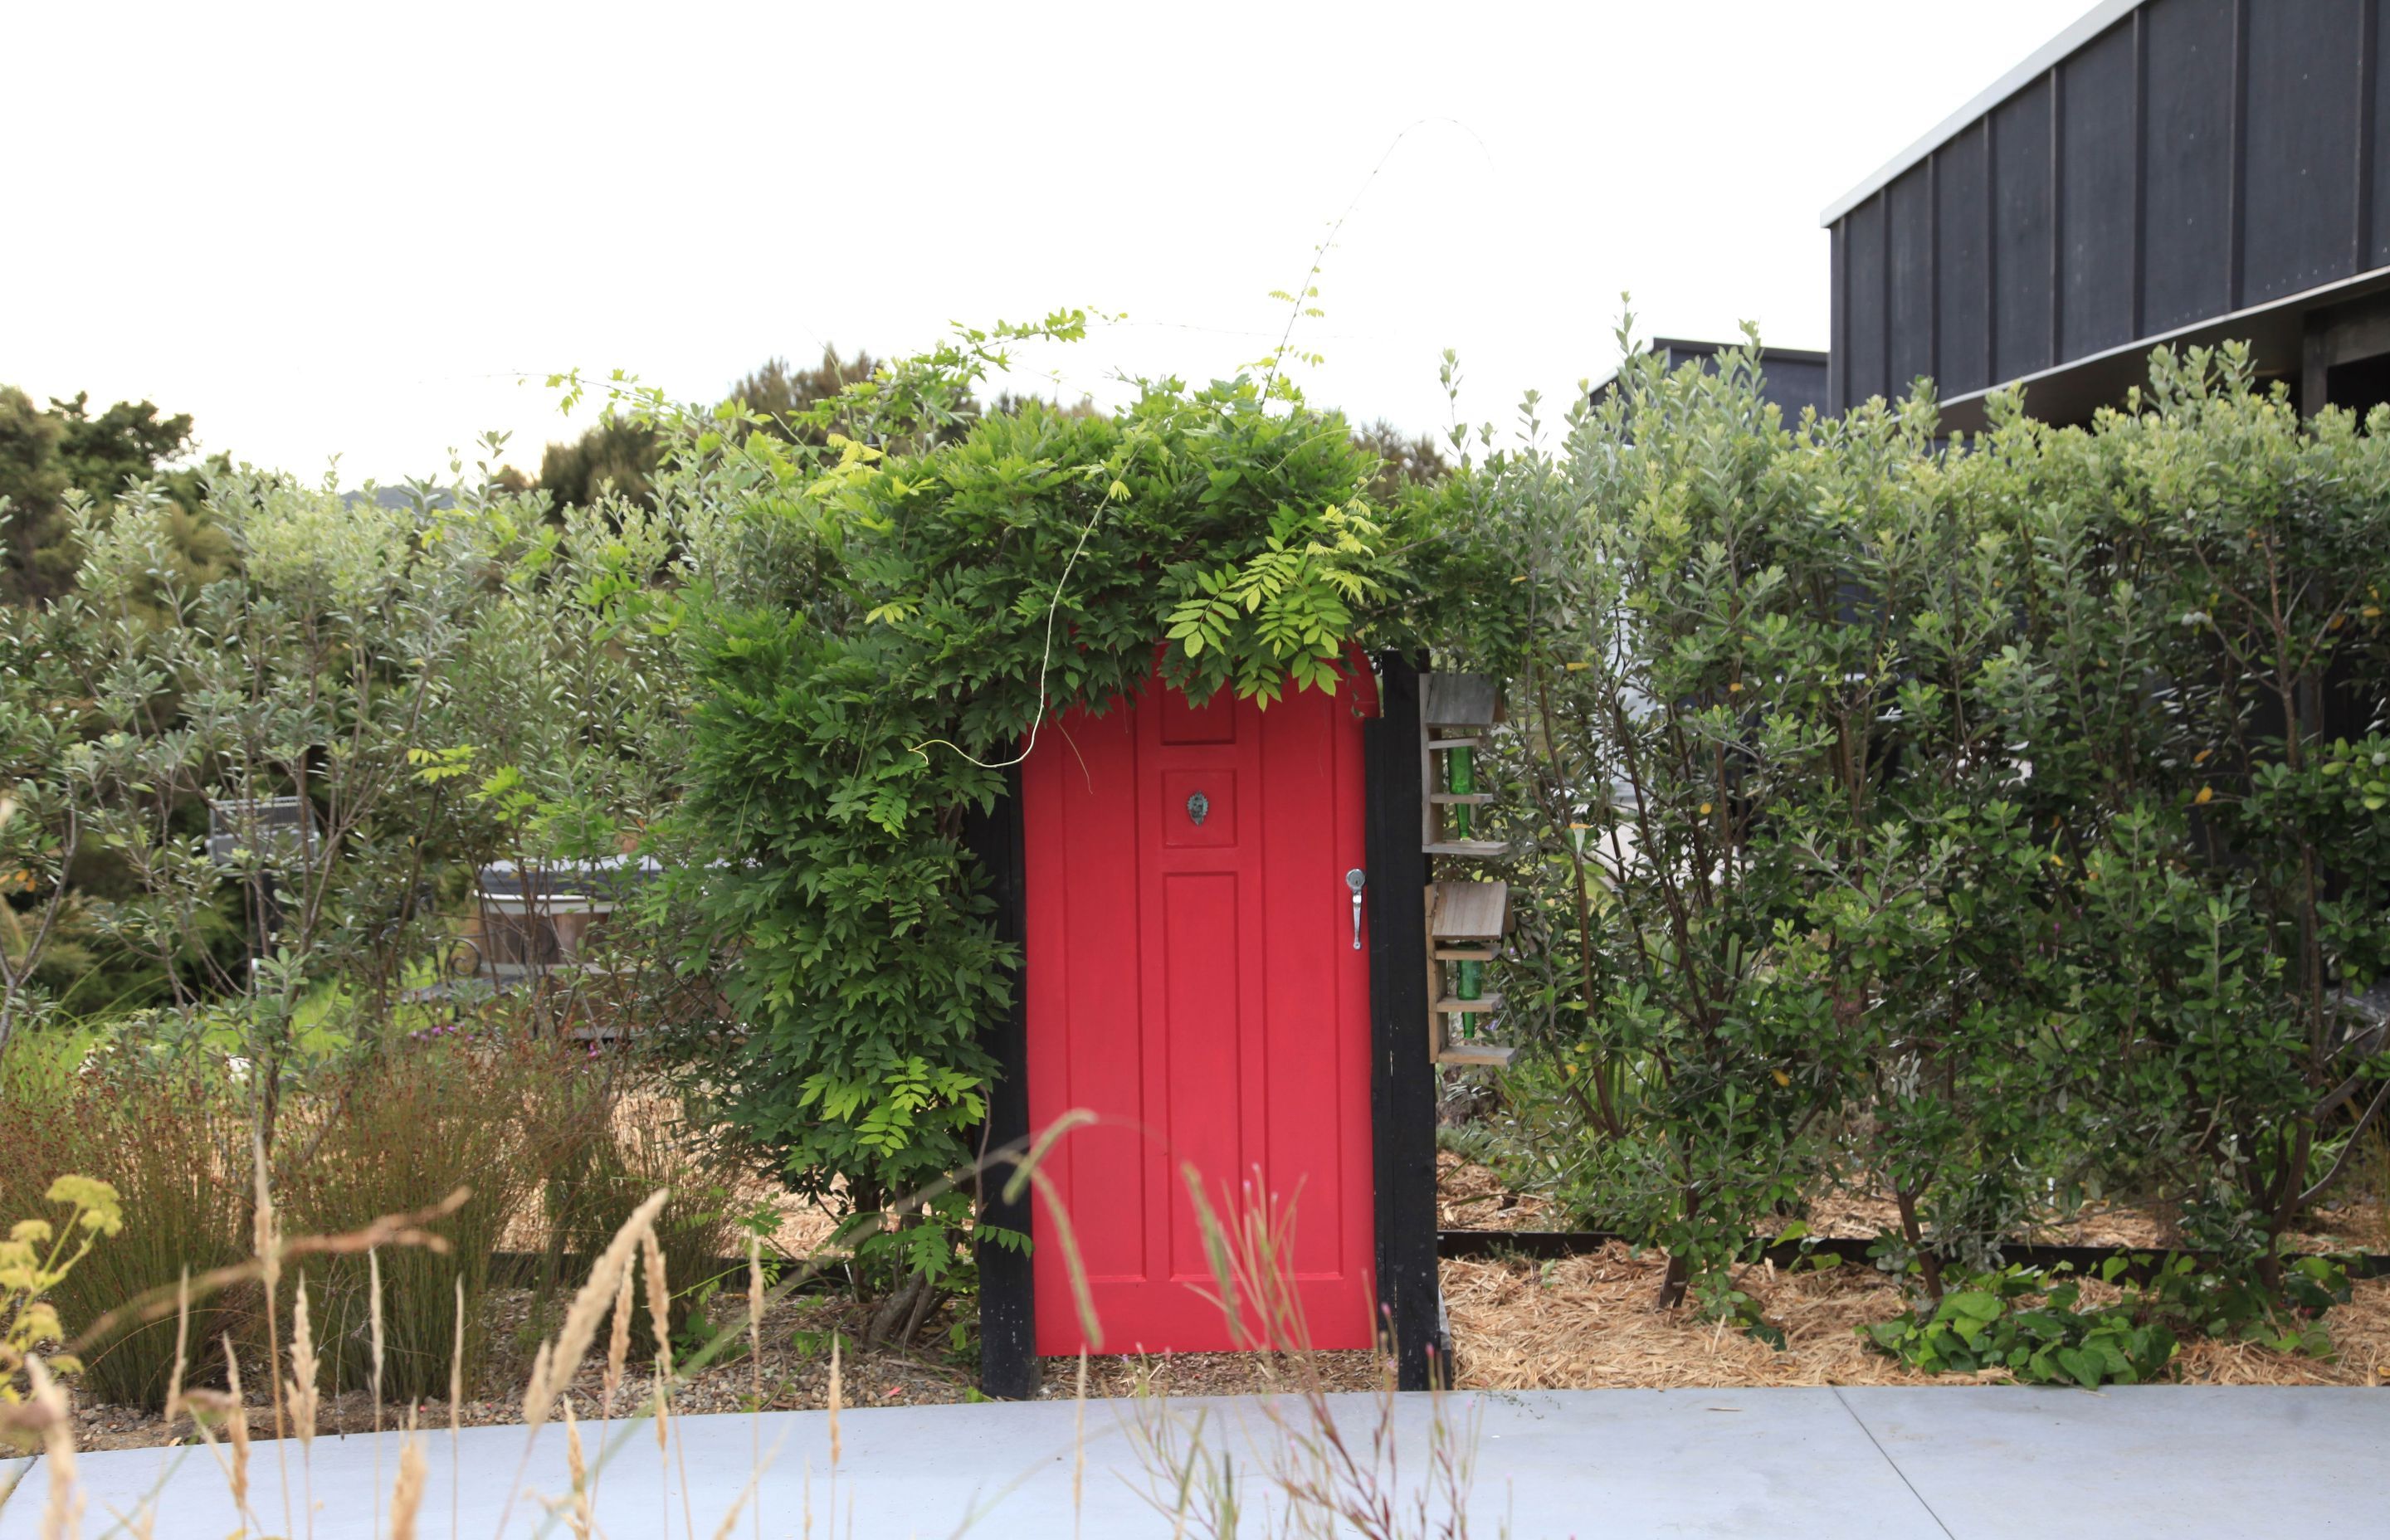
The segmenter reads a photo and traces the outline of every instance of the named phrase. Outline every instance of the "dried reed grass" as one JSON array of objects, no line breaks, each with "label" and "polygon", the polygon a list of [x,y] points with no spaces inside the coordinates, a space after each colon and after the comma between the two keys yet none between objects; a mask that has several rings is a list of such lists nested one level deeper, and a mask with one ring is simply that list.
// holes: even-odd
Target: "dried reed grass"
[{"label": "dried reed grass", "polygon": [[428,1462],[410,1418],[410,1425],[401,1443],[397,1476],[392,1494],[391,1508],[391,1540],[416,1540],[418,1518],[426,1483]]},{"label": "dried reed grass", "polygon": [[[30,1049],[16,1047],[0,1059],[0,1215],[42,1213],[44,1194],[55,1177],[71,1172],[109,1181],[119,1192],[125,1227],[82,1260],[50,1297],[66,1321],[90,1323],[128,1299],[173,1287],[180,1277],[234,1264],[249,1253],[243,1225],[248,1119],[237,1088],[221,1065],[187,1062],[159,1069],[132,1055],[104,1054],[79,1067],[53,1061]],[[155,1317],[121,1319],[111,1331],[82,1341],[79,1392],[121,1405],[162,1408],[173,1362],[173,1328],[162,1314]],[[233,1302],[210,1295],[191,1306],[202,1341],[238,1323]]]},{"label": "dried reed grass", "polygon": [[[453,1249],[445,1259],[417,1249],[396,1252],[379,1262],[386,1285],[383,1328],[384,1389],[405,1401],[429,1397],[441,1390],[456,1334],[450,1279],[461,1278],[469,1302],[479,1302],[490,1287],[491,1259],[515,1213],[534,1204],[547,1160],[537,1136],[546,1124],[532,1111],[572,1063],[552,1046],[508,1044],[482,1048],[445,1042],[393,1044],[339,1080],[289,1098],[274,1157],[274,1183],[290,1227],[309,1234],[355,1230],[375,1217],[419,1207],[433,1195],[469,1187],[473,1196],[443,1226]],[[355,1255],[301,1262],[322,1314],[336,1382],[360,1385],[370,1376],[366,1328],[374,1264]],[[465,1378],[476,1380],[488,1348],[474,1311],[466,1315]]]}]

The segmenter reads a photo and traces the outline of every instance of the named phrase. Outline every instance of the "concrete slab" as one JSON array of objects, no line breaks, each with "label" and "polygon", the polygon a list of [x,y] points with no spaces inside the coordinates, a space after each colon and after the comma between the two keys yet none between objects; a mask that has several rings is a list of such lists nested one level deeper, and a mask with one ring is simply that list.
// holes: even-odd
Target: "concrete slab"
[{"label": "concrete slab", "polygon": [[[2373,1392],[2157,1388],[2095,1395],[2013,1389],[1586,1392],[1450,1397],[1440,1409],[1447,1427],[1477,1422],[1471,1530],[1519,1536],[1669,1535],[1888,1537],[2257,1534],[2384,1534],[2378,1483],[2390,1454],[2390,1397]],[[842,1535],[873,1536],[1099,1537],[1170,1534],[1173,1526],[1144,1500],[1128,1402],[1089,1403],[1083,1494],[1073,1505],[1074,1406],[1054,1404],[868,1409],[845,1414],[833,1527],[824,1413],[683,1418],[675,1459],[660,1463],[649,1426],[615,1430],[620,1446],[599,1477],[599,1523],[616,1540],[685,1534],[682,1468],[698,1535],[711,1534],[749,1476],[758,1433],[770,1463],[760,1487],[766,1536]],[[223,1480],[205,1452],[91,1454],[82,1459],[88,1537],[148,1500],[159,1515],[157,1540],[220,1540],[238,1527]],[[466,1536],[497,1535],[499,1508],[526,1445],[519,1429],[468,1430],[453,1464],[445,1432],[434,1434],[422,1534],[446,1534],[453,1492]],[[318,1440],[308,1475],[315,1500],[310,1525],[293,1460],[294,1531],[328,1540],[373,1535],[396,1467],[396,1437],[384,1437],[378,1493],[370,1439]],[[1228,1447],[1250,1480],[1282,1438],[1254,1401],[1222,1399],[1172,1403],[1182,1426],[1201,1416],[1211,1447]],[[1404,1492],[1419,1492],[1439,1409],[1425,1396],[1404,1396],[1394,1411]],[[37,1469],[0,1517],[0,1540],[30,1540],[39,1533],[44,1475]],[[525,1488],[553,1495],[564,1485],[561,1430],[550,1426],[529,1454]],[[284,1529],[272,1447],[257,1447],[253,1504],[268,1533]],[[1365,1451],[1378,1414],[1373,1397],[1336,1396],[1332,1407],[1343,1435]],[[527,1495],[505,1529],[508,1540],[539,1533],[546,1512]],[[746,1515],[732,1533],[757,1533]]]},{"label": "concrete slab", "polygon": [[1955,1540],[2030,1534],[2038,1540],[2128,1534],[2390,1536],[2384,1494],[2390,1476],[2390,1392],[2359,1388],[2138,1386],[2083,1392],[2008,1386],[1960,1392],[1933,1387],[1849,1390],[1840,1393]]}]

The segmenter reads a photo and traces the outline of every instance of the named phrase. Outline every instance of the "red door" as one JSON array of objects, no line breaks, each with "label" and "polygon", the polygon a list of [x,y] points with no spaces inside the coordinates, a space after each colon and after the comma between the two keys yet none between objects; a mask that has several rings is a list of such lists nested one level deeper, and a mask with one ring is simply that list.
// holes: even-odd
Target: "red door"
[{"label": "red door", "polygon": [[[1347,873],[1363,866],[1361,710],[1374,710],[1374,687],[1364,662],[1334,697],[1304,690],[1263,709],[1223,691],[1200,711],[1160,682],[1099,718],[1076,711],[1045,728],[1024,767],[1028,1074],[1032,1127],[1040,1131],[1070,1109],[1087,1109],[1102,1121],[1064,1136],[1049,1168],[1073,1220],[1107,1353],[1218,1350],[1236,1347],[1220,1310],[1202,1296],[1213,1277],[1179,1166],[1192,1161],[1217,1207],[1258,1175],[1258,1194],[1295,1204],[1294,1267],[1313,1347],[1371,1346],[1373,1257],[1367,928],[1356,934]],[[1034,1216],[1038,1351],[1075,1354],[1086,1343],[1051,1216],[1041,1201]]]}]

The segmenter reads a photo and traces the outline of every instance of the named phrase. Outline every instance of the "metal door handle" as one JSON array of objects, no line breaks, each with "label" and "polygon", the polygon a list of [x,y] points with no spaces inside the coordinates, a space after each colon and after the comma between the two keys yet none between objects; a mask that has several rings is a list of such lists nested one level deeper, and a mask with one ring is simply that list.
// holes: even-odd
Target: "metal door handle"
[{"label": "metal door handle", "polygon": [[1366,874],[1361,868],[1353,868],[1346,873],[1345,879],[1351,894],[1353,930],[1353,950],[1361,950],[1361,919],[1364,886],[1366,882]]}]

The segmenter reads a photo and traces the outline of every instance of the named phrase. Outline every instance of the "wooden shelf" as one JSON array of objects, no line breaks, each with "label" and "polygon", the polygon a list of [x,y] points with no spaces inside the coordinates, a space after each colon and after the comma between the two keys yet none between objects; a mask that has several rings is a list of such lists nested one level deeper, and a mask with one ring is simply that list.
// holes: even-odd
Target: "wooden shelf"
[{"label": "wooden shelf", "polygon": [[1420,675],[1420,720],[1428,727],[1486,727],[1503,719],[1502,692],[1498,682],[1491,675],[1433,672]]},{"label": "wooden shelf", "polygon": [[1481,882],[1449,879],[1437,881],[1431,890],[1429,931],[1432,943],[1478,945],[1506,934],[1510,927],[1507,884],[1500,881]]},{"label": "wooden shelf", "polygon": [[1444,791],[1430,792],[1428,799],[1431,803],[1447,805],[1484,805],[1492,803],[1497,800],[1495,794],[1487,792],[1473,792],[1466,793]]},{"label": "wooden shelf", "polygon": [[1447,1045],[1434,1055],[1435,1061],[1444,1064],[1507,1068],[1516,1051],[1512,1046],[1469,1043]]},{"label": "wooden shelf", "polygon": [[1423,848],[1424,853],[1433,855],[1491,857],[1504,854],[1509,847],[1500,841],[1445,840],[1425,844]]},{"label": "wooden shelf", "polygon": [[1449,995],[1435,1000],[1433,1010],[1446,1014],[1489,1012],[1500,1008],[1503,1000],[1498,994],[1489,994],[1476,999],[1462,999]]},{"label": "wooden shelf", "polygon": [[1492,946],[1451,946],[1438,945],[1432,952],[1433,959],[1439,961],[1489,962],[1498,959],[1497,950]]},{"label": "wooden shelf", "polygon": [[1431,751],[1481,747],[1483,743],[1482,737],[1470,736],[1466,737],[1433,738],[1427,738],[1427,747]]}]

